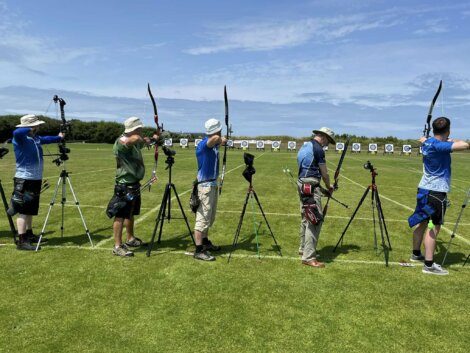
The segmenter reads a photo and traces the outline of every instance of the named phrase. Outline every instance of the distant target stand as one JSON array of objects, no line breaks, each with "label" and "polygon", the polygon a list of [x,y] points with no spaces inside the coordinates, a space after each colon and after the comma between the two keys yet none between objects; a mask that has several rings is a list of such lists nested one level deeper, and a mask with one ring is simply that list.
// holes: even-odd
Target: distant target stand
[{"label": "distant target stand", "polygon": [[352,152],[355,153],[361,153],[361,144],[359,143],[353,143],[351,149]]},{"label": "distant target stand", "polygon": [[168,147],[172,147],[173,146],[173,142],[172,138],[168,138],[164,140],[164,146]]},{"label": "distant target stand", "polygon": [[182,148],[183,149],[188,148],[188,139],[186,138],[181,138],[179,142],[180,148]]},{"label": "distant target stand", "polygon": [[384,155],[387,154],[394,154],[394,145],[392,144],[385,144],[384,149]]},{"label": "distant target stand", "polygon": [[249,141],[247,140],[242,140],[240,143],[240,148],[245,151],[245,150],[249,150]]},{"label": "distant target stand", "polygon": [[370,143],[368,147],[368,153],[373,154],[377,154],[378,148],[378,147],[377,143]]},{"label": "distant target stand", "polygon": [[412,150],[412,146],[410,145],[403,145],[402,148],[402,150],[400,154],[403,155],[411,156]]},{"label": "distant target stand", "polygon": [[288,151],[296,151],[297,147],[297,145],[296,141],[288,141],[287,147]]},{"label": "distant target stand", "polygon": [[281,141],[273,141],[271,147],[271,151],[274,152],[279,152],[281,147]]},{"label": "distant target stand", "polygon": [[256,141],[256,148],[258,151],[263,150],[264,152],[265,148],[265,142],[261,140],[257,140],[259,141]]},{"label": "distant target stand", "polygon": [[337,153],[341,153],[344,149],[345,148],[345,144],[342,142],[337,142],[335,148],[335,149]]},{"label": "distant target stand", "polygon": [[194,144],[194,148],[197,148],[198,144],[203,140],[201,139],[195,139]]}]

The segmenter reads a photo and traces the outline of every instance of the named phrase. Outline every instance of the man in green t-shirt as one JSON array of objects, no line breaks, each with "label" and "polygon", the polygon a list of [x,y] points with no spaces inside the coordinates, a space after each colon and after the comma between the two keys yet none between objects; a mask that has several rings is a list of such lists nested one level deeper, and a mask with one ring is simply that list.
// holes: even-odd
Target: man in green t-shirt
[{"label": "man in green t-shirt", "polygon": [[[151,139],[142,136],[142,129],[143,125],[139,118],[135,117],[130,117],[124,123],[124,134],[117,139],[113,147],[113,152],[116,157],[117,167],[115,179],[116,183],[113,197],[108,205],[107,214],[110,218],[114,216],[113,229],[115,245],[113,251],[114,255],[126,257],[135,255],[128,247],[138,247],[145,245],[141,239],[134,236],[134,216],[140,214],[141,199],[140,192],[140,182],[143,178],[145,174],[145,167],[143,161],[141,150],[142,148],[151,144]],[[127,240],[123,245],[122,240],[122,233],[125,225],[127,236]],[[152,138],[157,140],[160,133],[158,129]]]}]

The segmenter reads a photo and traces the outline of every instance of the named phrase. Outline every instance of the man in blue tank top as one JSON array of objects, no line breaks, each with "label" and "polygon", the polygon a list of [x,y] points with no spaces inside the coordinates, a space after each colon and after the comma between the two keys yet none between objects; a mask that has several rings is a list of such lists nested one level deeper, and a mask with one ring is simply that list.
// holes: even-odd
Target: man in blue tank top
[{"label": "man in blue tank top", "polygon": [[[413,250],[410,261],[416,262],[420,261],[424,263],[422,272],[426,274],[447,275],[448,271],[444,269],[433,261],[434,252],[436,245],[436,239],[439,233],[441,226],[444,222],[444,217],[446,210],[447,194],[450,190],[451,176],[451,153],[454,151],[461,151],[469,148],[469,144],[462,140],[449,139],[450,131],[450,119],[443,117],[439,117],[433,121],[432,125],[434,137],[428,138],[423,137],[419,140],[422,142],[423,164],[423,175],[418,187],[417,198],[417,203],[415,211],[408,219],[410,227],[418,226],[414,229],[413,236]],[[425,255],[421,255],[421,246],[424,240]]]}]

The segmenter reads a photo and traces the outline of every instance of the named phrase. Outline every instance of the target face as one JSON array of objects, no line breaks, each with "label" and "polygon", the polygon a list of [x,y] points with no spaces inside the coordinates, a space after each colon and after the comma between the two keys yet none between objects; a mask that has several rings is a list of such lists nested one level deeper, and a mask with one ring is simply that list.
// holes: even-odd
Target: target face
[{"label": "target face", "polygon": [[393,144],[386,144],[385,147],[385,151],[388,152],[393,152],[394,148]]},{"label": "target face", "polygon": [[324,151],[328,151],[329,146],[324,146],[323,149]]},{"label": "target face", "polygon": [[188,144],[188,139],[181,139],[180,141],[180,145],[183,146],[187,146]]},{"label": "target face", "polygon": [[291,149],[296,149],[296,142],[294,141],[289,141],[288,144],[288,148]]},{"label": "target face", "polygon": [[257,141],[256,144],[257,148],[260,149],[264,148],[264,141]]},{"label": "target face", "polygon": [[353,151],[360,151],[361,147],[362,146],[358,143],[353,143],[352,148]]},{"label": "target face", "polygon": [[336,144],[336,150],[339,151],[343,151],[344,149],[344,143],[339,142],[337,143]]},{"label": "target face", "polygon": [[369,151],[373,152],[377,151],[377,144],[369,144]]},{"label": "target face", "polygon": [[280,146],[280,142],[279,141],[275,141],[272,143],[272,147],[275,148],[279,148]]},{"label": "target face", "polygon": [[411,145],[403,145],[403,152],[408,153],[410,153],[412,149]]},{"label": "target face", "polygon": [[199,146],[197,145],[203,140],[201,139],[195,139],[195,143],[194,141],[195,147]]},{"label": "target face", "polygon": [[244,140],[242,141],[241,142],[241,147],[244,148],[248,148],[249,143],[247,142],[249,141]]},{"label": "target face", "polygon": [[234,141],[232,140],[228,140],[227,142],[227,146],[231,148],[234,146]]},{"label": "target face", "polygon": [[170,139],[165,139],[164,141],[164,145],[168,147],[171,147],[173,145],[172,140],[172,138],[168,138]]},{"label": "target face", "polygon": [[422,154],[422,148],[420,145],[419,149],[419,153]]}]

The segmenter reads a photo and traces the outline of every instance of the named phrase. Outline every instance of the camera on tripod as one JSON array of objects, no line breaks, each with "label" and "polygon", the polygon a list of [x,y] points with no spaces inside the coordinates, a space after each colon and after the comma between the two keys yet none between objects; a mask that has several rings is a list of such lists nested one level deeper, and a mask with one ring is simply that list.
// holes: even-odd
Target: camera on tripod
[{"label": "camera on tripod", "polygon": [[164,153],[167,157],[167,160],[166,158],[165,163],[169,166],[165,169],[167,169],[174,164],[174,156],[176,155],[176,151],[169,148],[165,146],[162,147]]},{"label": "camera on tripod", "polygon": [[62,144],[59,144],[58,149],[59,147],[59,154],[58,158],[54,159],[52,162],[59,166],[63,163],[69,159],[68,153],[70,153],[70,148],[69,148]]},{"label": "camera on tripod", "polygon": [[244,161],[246,165],[246,167],[242,174],[247,181],[251,184],[252,182],[252,177],[256,172],[256,171],[253,165],[254,161],[254,155],[248,153],[244,153]]},{"label": "camera on tripod", "polygon": [[366,161],[368,162],[363,165],[364,169],[369,170],[371,173],[376,171],[376,170],[373,166],[370,161]]}]

